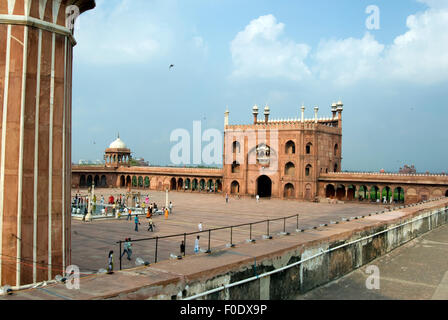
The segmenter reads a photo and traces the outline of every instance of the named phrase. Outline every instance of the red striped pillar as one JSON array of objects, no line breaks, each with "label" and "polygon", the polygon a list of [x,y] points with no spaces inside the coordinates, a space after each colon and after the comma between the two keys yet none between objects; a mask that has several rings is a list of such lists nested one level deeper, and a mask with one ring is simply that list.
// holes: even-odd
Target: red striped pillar
[{"label": "red striped pillar", "polygon": [[71,144],[72,58],[75,39],[66,25],[66,10],[68,5],[77,5],[82,12],[95,6],[94,0],[0,0],[0,204],[0,285],[17,286],[54,279],[55,275],[60,275],[71,262],[70,230]]}]

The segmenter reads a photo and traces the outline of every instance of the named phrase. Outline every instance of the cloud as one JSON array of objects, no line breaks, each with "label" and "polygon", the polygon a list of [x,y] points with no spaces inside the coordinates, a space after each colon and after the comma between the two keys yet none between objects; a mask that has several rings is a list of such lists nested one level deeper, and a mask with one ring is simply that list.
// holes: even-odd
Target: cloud
[{"label": "cloud", "polygon": [[233,76],[258,77],[265,78],[284,77],[293,80],[301,80],[305,77],[312,79],[330,81],[338,85],[347,86],[363,80],[392,81],[399,81],[422,84],[431,84],[448,80],[448,11],[448,1],[430,0],[418,0],[430,6],[426,11],[408,16],[406,24],[408,31],[396,37],[390,45],[379,43],[369,31],[361,38],[353,38],[322,40],[307,60],[311,48],[306,44],[295,43],[294,41],[280,39],[285,27],[283,23],[278,23],[273,15],[262,16],[250,22],[244,31],[239,32],[231,44],[231,51],[234,67]]},{"label": "cloud", "polygon": [[[156,56],[161,56],[168,51],[173,37],[170,30],[159,23],[150,2],[136,0],[136,4],[130,5],[130,0],[104,1],[97,1],[97,7],[94,11],[83,14],[79,19],[79,25],[75,33],[76,38],[80,40],[75,50],[78,60],[85,63],[100,65],[131,64],[146,62]],[[132,25],[131,31],[126,27]]]},{"label": "cloud", "polygon": [[340,84],[350,84],[364,78],[373,78],[376,74],[376,68],[380,60],[385,46],[377,42],[368,31],[362,39],[351,38],[340,40],[335,40],[321,41],[317,49],[317,53],[313,56],[316,65],[313,69],[315,76],[323,80],[331,80]]},{"label": "cloud", "polygon": [[282,77],[294,80],[300,80],[310,75],[310,71],[304,62],[310,50],[309,46],[305,44],[301,44],[281,37],[284,31],[284,23],[278,23],[273,15],[264,15],[250,22],[243,31],[238,33],[231,43],[231,51],[234,68],[231,76],[244,78],[253,77],[269,78],[274,77]]}]

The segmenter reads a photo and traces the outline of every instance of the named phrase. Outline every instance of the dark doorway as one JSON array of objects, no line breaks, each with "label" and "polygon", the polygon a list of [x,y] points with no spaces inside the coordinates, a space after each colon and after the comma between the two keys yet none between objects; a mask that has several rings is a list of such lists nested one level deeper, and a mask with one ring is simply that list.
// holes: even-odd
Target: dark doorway
[{"label": "dark doorway", "polygon": [[271,197],[272,193],[272,182],[270,178],[264,175],[262,176],[260,176],[257,181],[257,193],[261,198]]}]

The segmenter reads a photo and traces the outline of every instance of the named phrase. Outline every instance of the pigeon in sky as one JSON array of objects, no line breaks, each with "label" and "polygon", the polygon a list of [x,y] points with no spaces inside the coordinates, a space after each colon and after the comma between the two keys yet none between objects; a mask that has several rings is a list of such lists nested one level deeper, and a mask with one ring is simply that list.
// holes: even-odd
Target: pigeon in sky
[{"label": "pigeon in sky", "polygon": [[170,71],[174,66],[174,64],[171,64],[169,68]]}]

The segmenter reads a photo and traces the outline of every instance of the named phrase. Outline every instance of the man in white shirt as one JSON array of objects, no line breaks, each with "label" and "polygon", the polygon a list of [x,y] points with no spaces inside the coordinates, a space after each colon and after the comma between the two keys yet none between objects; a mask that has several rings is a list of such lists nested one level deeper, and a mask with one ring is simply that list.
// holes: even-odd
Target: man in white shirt
[{"label": "man in white shirt", "polygon": [[203,230],[202,222],[200,222],[198,226],[199,231],[202,232]]}]

